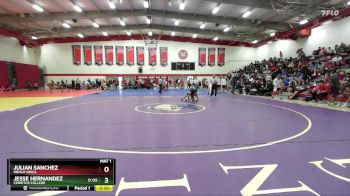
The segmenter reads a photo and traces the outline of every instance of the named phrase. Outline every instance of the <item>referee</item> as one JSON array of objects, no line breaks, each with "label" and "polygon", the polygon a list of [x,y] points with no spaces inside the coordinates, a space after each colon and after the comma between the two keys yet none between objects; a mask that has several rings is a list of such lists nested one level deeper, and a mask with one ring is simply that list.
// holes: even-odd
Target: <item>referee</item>
[{"label": "referee", "polygon": [[159,93],[161,94],[162,93],[163,85],[163,80],[161,76],[159,80],[158,79],[159,89]]},{"label": "referee", "polygon": [[218,82],[215,76],[213,76],[212,83],[211,95],[212,97],[215,93],[215,98],[217,94]]}]

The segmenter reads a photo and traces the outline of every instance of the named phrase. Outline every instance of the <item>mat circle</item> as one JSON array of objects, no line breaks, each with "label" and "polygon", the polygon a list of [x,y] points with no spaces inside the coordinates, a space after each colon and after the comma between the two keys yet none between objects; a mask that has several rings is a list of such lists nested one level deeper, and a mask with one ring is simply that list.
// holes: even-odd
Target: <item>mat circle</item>
[{"label": "mat circle", "polygon": [[225,152],[245,150],[266,147],[290,141],[299,137],[307,133],[311,129],[312,125],[312,121],[305,115],[300,112],[296,111],[292,109],[281,106],[266,103],[262,103],[253,101],[240,100],[240,102],[245,103],[250,103],[254,104],[267,106],[284,110],[294,113],[302,117],[306,121],[307,125],[304,129],[294,135],[284,138],[268,142],[244,146],[218,149],[195,150],[173,151],[149,151],[127,150],[120,150],[97,148],[80,146],[76,145],[68,144],[47,139],[36,134],[32,132],[29,127],[29,123],[35,118],[44,114],[58,110],[85,105],[99,103],[97,102],[90,102],[71,105],[56,108],[41,112],[27,119],[24,124],[24,131],[32,137],[42,141],[48,143],[69,148],[77,149],[82,150],[102,152],[112,153],[131,154],[156,154],[160,155],[197,154]]}]

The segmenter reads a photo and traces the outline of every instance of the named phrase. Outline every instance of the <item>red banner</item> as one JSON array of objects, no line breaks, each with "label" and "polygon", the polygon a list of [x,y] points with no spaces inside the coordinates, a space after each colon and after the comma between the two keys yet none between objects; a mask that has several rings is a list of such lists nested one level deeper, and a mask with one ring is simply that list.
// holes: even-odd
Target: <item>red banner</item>
[{"label": "red banner", "polygon": [[215,66],[215,59],[216,49],[214,48],[208,48],[208,65],[211,66]]},{"label": "red banner", "polygon": [[168,48],[166,47],[160,47],[161,64],[163,66],[169,65],[168,64]]},{"label": "red banner", "polygon": [[87,65],[91,65],[92,63],[92,46],[85,46],[87,45],[83,46],[84,54],[84,64]]},{"label": "red banner", "polygon": [[154,47],[150,47],[149,50],[149,65],[154,66],[156,65],[156,60],[157,62],[156,55],[156,48]]},{"label": "red banner", "polygon": [[102,65],[103,63],[103,50],[101,45],[96,45],[95,47],[94,45],[95,63],[97,65]]},{"label": "red banner", "polygon": [[113,50],[113,46],[105,46],[105,60],[107,65],[113,65],[113,55],[114,57]]},{"label": "red banner", "polygon": [[116,53],[116,60],[117,58],[116,62],[117,61],[116,63],[119,65],[124,65],[124,47],[122,46],[117,46],[115,47]]},{"label": "red banner", "polygon": [[81,46],[79,45],[74,45],[72,46],[73,56],[73,64],[77,65],[81,65]]},{"label": "red banner", "polygon": [[218,48],[218,66],[224,66],[225,64],[225,48]]},{"label": "red banner", "polygon": [[137,55],[137,65],[144,65],[144,47],[136,47]]},{"label": "red banner", "polygon": [[199,66],[205,66],[206,64],[206,48],[199,48]]},{"label": "red banner", "polygon": [[127,64],[130,65],[134,65],[135,61],[134,63],[135,60],[134,59],[134,47],[132,46],[126,46],[127,60]]}]

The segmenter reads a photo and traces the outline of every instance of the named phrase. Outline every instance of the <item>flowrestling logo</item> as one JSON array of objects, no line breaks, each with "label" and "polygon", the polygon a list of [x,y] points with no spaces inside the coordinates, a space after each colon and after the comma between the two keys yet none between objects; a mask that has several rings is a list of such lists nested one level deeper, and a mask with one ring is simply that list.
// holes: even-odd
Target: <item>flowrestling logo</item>
[{"label": "flowrestling logo", "polygon": [[177,103],[173,104],[163,103],[155,103],[153,104],[149,104],[141,105],[136,107],[135,110],[140,112],[154,114],[184,114],[200,112],[205,110],[205,107],[201,105],[197,104],[185,103]]}]

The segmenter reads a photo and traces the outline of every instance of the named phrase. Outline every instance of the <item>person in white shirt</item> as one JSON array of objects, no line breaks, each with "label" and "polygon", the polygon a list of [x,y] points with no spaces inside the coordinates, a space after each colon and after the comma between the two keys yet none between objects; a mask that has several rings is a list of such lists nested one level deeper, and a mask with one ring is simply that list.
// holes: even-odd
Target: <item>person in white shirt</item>
[{"label": "person in white shirt", "polygon": [[212,87],[212,81],[210,78],[208,81],[207,79],[208,91],[208,95],[212,94],[211,93]]},{"label": "person in white shirt", "polygon": [[221,83],[220,81],[221,89],[222,92],[226,90],[227,86],[227,81],[225,77],[225,76],[221,78]]},{"label": "person in white shirt", "polygon": [[281,92],[283,88],[283,83],[280,75],[276,75],[278,76],[273,80],[273,84],[274,88],[273,89],[273,94],[272,96],[276,95],[280,95]]},{"label": "person in white shirt", "polygon": [[199,85],[199,80],[198,82],[197,77],[194,77],[192,80],[192,85],[200,86]]},{"label": "person in white shirt", "polygon": [[338,62],[342,61],[342,57],[339,55],[335,55],[337,56],[333,57],[331,61],[334,63],[340,63]]},{"label": "person in white shirt", "polygon": [[334,50],[330,47],[328,47],[326,51],[327,53],[327,54],[331,55],[334,54]]}]

